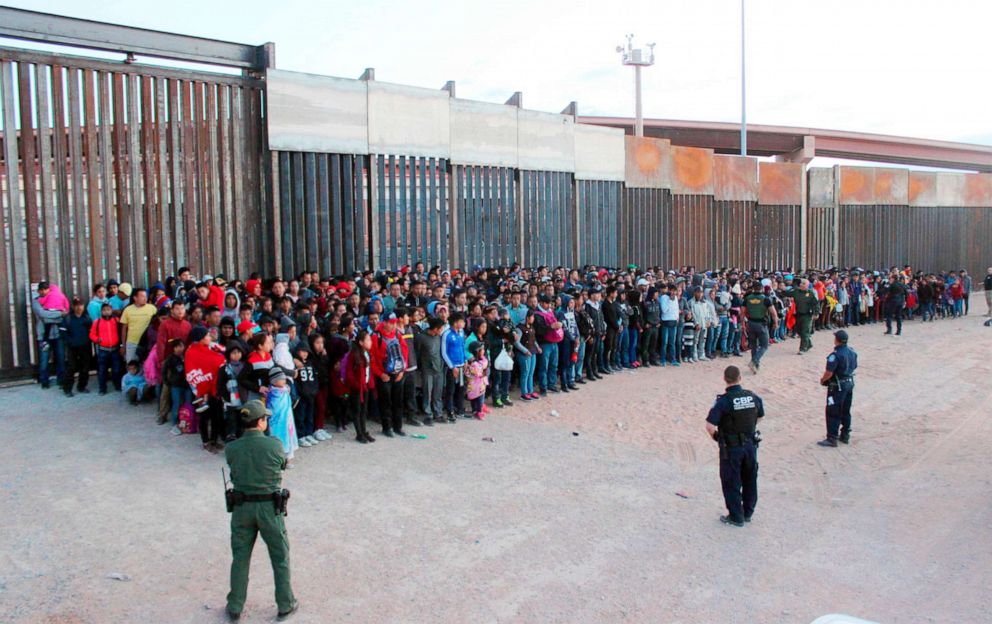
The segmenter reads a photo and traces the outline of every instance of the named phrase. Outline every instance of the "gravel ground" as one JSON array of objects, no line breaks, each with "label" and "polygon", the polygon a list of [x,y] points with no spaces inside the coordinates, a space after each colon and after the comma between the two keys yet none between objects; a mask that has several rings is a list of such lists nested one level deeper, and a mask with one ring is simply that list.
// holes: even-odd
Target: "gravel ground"
[{"label": "gravel ground", "polygon": [[[989,375],[992,332],[975,317],[908,326],[903,337],[882,336],[880,325],[852,329],[851,344],[859,353],[852,445],[834,450],[814,446],[822,436],[824,392],[816,383],[832,338],[818,332],[813,353],[799,358],[794,340],[771,348],[759,377],[745,373],[745,384],[766,399],[758,505],[753,523],[742,529],[722,526],[716,447],[704,434],[703,417],[721,387],[722,361],[614,375],[574,393],[494,412],[485,422],[469,421],[422,430],[429,439],[385,439],[359,446],[346,434],[300,453],[284,484],[293,491],[289,519],[294,589],[302,604],[296,622],[808,622],[825,613],[842,612],[881,622],[987,622],[988,589],[992,586],[992,477],[986,467],[992,432]],[[64,398],[58,391],[25,386],[0,390],[0,438],[3,475],[0,479],[0,622],[222,622],[229,561],[228,529],[219,470],[224,460],[201,451],[196,436],[173,437],[155,423],[151,407],[128,408],[116,397]],[[255,556],[244,622],[275,621],[271,572],[261,541]]]}]

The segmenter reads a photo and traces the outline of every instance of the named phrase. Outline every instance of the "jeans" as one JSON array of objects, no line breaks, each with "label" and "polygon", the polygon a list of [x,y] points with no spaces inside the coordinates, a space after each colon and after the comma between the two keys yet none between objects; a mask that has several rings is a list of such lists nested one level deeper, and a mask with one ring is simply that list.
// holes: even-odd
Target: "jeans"
[{"label": "jeans", "polygon": [[97,374],[99,389],[101,393],[107,392],[108,386],[108,368],[111,375],[110,379],[114,382],[116,387],[120,389],[121,358],[118,349],[105,349],[101,347],[96,347],[97,365]]},{"label": "jeans", "polygon": [[692,354],[696,359],[703,359],[706,355],[706,349],[708,333],[708,329],[704,326],[702,326],[697,330]]},{"label": "jeans", "polygon": [[39,340],[38,345],[39,357],[38,374],[39,382],[43,385],[48,385],[50,382],[50,360],[54,353],[55,363],[56,383],[61,383],[65,373],[65,357],[64,344],[61,339],[56,339],[52,340]]},{"label": "jeans", "polygon": [[684,343],[683,337],[684,325],[682,322],[676,322],[674,348],[675,359],[672,361],[682,362]]},{"label": "jeans", "polygon": [[719,335],[719,326],[716,326],[707,328],[706,335],[706,344],[705,348],[706,356],[710,358],[714,357],[715,355],[716,348]]},{"label": "jeans", "polygon": [[[380,418],[383,432],[396,431],[402,431],[404,405],[403,401],[404,385],[403,380],[396,380],[396,374],[391,374],[388,381],[377,380],[376,387],[380,412]],[[303,401],[301,396],[301,406]]]},{"label": "jeans", "polygon": [[509,390],[511,375],[511,371],[502,371],[493,369],[493,398],[496,399],[504,400],[508,399]]},{"label": "jeans", "polygon": [[959,299],[954,301],[954,317],[960,317],[964,315],[964,303],[963,299]]},{"label": "jeans", "polygon": [[641,363],[648,364],[655,362],[657,357],[657,352],[659,351],[658,342],[658,336],[659,332],[657,327],[645,327],[639,338],[639,349],[640,355],[638,359]]},{"label": "jeans", "polygon": [[63,388],[65,392],[70,392],[78,374],[78,388],[81,392],[87,388],[89,377],[90,359],[92,347],[89,343],[85,345],[77,347],[68,347],[67,352],[67,366],[62,379]]},{"label": "jeans", "polygon": [[446,411],[450,414],[462,414],[464,411],[465,387],[464,382],[464,370],[459,367],[457,376],[454,375],[452,369],[445,369],[444,400],[444,406]]},{"label": "jeans", "polygon": [[584,339],[580,338],[579,343],[577,360],[573,366],[573,379],[581,379],[583,375],[583,368],[587,344]]},{"label": "jeans", "polygon": [[848,320],[848,324],[853,325],[860,324],[861,320],[860,303],[860,299],[851,299],[847,309]]},{"label": "jeans", "polygon": [[293,410],[297,436],[299,440],[313,434],[314,430],[314,397],[300,395],[296,408]]},{"label": "jeans", "polygon": [[441,418],[443,411],[443,392],[445,385],[445,373],[429,371],[421,369],[423,384],[423,410],[426,415],[433,418]]},{"label": "jeans", "polygon": [[747,327],[748,343],[752,354],[751,361],[756,367],[760,365],[760,360],[768,348],[769,343],[768,326],[764,321],[748,321]]},{"label": "jeans", "polygon": [[717,347],[721,353],[728,354],[728,340],[730,336],[730,326],[729,317],[725,316],[719,317],[719,325],[717,329]]},{"label": "jeans", "polygon": [[677,321],[663,321],[661,329],[661,359],[663,364],[666,362],[673,364],[677,362],[678,356],[678,351],[676,344],[680,333]]},{"label": "jeans", "polygon": [[617,347],[614,352],[613,359],[613,364],[614,368],[627,367],[630,365],[628,354],[630,335],[630,330],[628,328],[620,331],[617,338]]},{"label": "jeans", "polygon": [[629,328],[627,331],[628,335],[627,344],[627,349],[625,353],[625,359],[624,366],[631,366],[635,361],[639,361],[638,352],[640,333],[637,329]]},{"label": "jeans", "polygon": [[574,369],[572,365],[571,358],[574,351],[574,343],[566,337],[558,346],[559,357],[558,358],[558,372],[560,376],[561,387],[566,388],[574,384]]},{"label": "jeans", "polygon": [[539,355],[539,360],[537,366],[537,381],[539,388],[543,391],[556,385],[557,375],[558,353],[558,343],[542,343],[540,346],[542,351]]},{"label": "jeans", "polygon": [[527,355],[517,354],[517,363],[520,373],[520,387],[521,395],[525,396],[534,392],[534,375],[537,355],[533,353]]},{"label": "jeans", "polygon": [[191,390],[187,384],[181,387],[170,387],[171,403],[170,421],[172,425],[178,425],[178,412],[180,407],[186,403],[191,403],[193,399],[193,395]]}]

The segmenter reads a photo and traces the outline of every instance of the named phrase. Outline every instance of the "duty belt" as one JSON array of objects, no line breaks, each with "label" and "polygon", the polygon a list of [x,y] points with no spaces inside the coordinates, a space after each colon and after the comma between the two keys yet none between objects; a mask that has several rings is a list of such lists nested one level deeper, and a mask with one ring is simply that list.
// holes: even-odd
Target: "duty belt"
[{"label": "duty belt", "polygon": [[723,434],[722,437],[727,446],[743,446],[746,444],[754,444],[754,434],[748,433],[741,433],[739,434]]},{"label": "duty belt", "polygon": [[242,502],[272,502],[275,495],[279,494],[279,492],[274,492],[267,494],[246,494],[235,491],[236,499]]}]

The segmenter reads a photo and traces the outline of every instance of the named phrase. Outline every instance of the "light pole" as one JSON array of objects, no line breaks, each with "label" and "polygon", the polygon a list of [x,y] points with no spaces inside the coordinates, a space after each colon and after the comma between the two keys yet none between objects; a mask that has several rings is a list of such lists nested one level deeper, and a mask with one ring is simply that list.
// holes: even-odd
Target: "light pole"
[{"label": "light pole", "polygon": [[628,34],[626,46],[617,46],[616,51],[622,54],[622,61],[623,65],[633,66],[635,70],[635,123],[634,134],[639,137],[643,136],[642,92],[641,85],[641,68],[650,66],[654,64],[654,43],[647,44],[647,49],[633,47],[633,34]]},{"label": "light pole", "polygon": [[741,141],[741,156],[747,156],[746,114],[746,85],[745,62],[745,0],[741,0]]}]

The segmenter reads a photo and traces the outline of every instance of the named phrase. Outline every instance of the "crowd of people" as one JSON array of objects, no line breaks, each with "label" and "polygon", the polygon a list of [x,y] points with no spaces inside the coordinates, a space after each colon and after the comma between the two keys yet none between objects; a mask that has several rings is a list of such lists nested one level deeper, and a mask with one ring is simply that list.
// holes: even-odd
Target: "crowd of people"
[{"label": "crowd of people", "polygon": [[[965,270],[925,274],[908,266],[877,271],[856,268],[801,272],[724,268],[717,270],[638,268],[499,267],[445,270],[420,263],[393,271],[368,271],[330,278],[309,270],[289,279],[251,274],[245,282],[220,275],[195,277],[189,267],[147,289],[109,279],[96,285],[89,300],[69,299],[56,285],[41,281],[32,300],[39,350],[38,381],[44,389],[52,384],[52,371],[66,396],[85,392],[94,366],[100,395],[115,389],[129,404],[156,403],[159,424],[170,423],[172,434],[199,433],[204,449],[215,453],[240,434],[237,413],[248,400],[261,399],[272,412],[269,432],[281,441],[287,458],[350,428],[360,443],[374,442],[368,421],[379,422],[384,437],[407,436],[407,428],[452,424],[463,418],[484,419],[489,411],[574,391],[612,374],[740,356],[750,350],[752,373],[760,371],[760,358],[767,346],[800,337],[799,354],[809,350],[812,331],[884,322],[901,334],[903,317],[927,322],[966,315],[973,281]],[[992,293],[992,267],[983,286]]]}]

